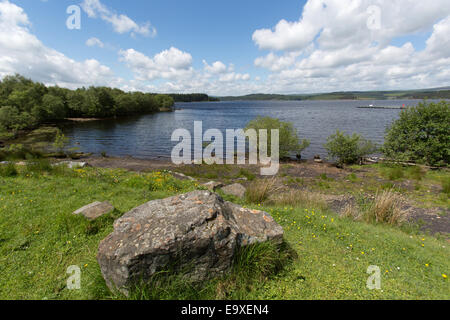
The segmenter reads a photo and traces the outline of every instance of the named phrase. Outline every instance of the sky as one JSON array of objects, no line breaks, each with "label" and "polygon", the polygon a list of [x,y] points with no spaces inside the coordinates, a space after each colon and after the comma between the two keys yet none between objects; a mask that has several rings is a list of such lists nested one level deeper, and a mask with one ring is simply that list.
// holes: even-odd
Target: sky
[{"label": "sky", "polygon": [[0,0],[0,78],[17,73],[46,84],[74,88],[93,85],[116,87],[126,91],[136,91],[169,93],[205,93],[216,96],[268,93],[293,94],[345,91],[357,91],[436,88],[450,85],[450,0],[421,1],[417,0],[229,0],[176,0]]}]

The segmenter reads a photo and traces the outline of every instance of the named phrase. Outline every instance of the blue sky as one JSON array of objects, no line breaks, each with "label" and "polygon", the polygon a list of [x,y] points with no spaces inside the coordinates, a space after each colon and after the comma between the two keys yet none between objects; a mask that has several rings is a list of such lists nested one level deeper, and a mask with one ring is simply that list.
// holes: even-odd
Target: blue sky
[{"label": "blue sky", "polygon": [[[135,1],[105,0],[0,0],[1,24],[5,32],[0,32],[0,53],[12,59],[0,60],[0,77],[17,71],[44,83],[73,87],[84,85],[111,85],[127,90],[171,92],[204,92],[215,95],[242,94],[259,92],[278,93],[297,93],[356,90],[395,89],[409,89],[450,85],[450,47],[447,33],[450,29],[450,5],[447,0],[436,0],[429,4],[408,0],[387,1],[381,0],[295,0],[271,1],[267,0],[223,1],[203,0],[185,1],[165,0]],[[67,9],[71,4],[81,7],[81,30],[70,30],[66,27]],[[33,43],[29,48],[12,39]],[[370,27],[368,20],[375,17],[375,28]],[[13,58],[22,56],[21,64],[12,62]],[[29,52],[39,52],[32,60]],[[71,68],[83,69],[70,74]]]},{"label": "blue sky", "polygon": [[[111,26],[98,19],[91,19],[82,11],[81,30],[70,30],[65,27],[67,17],[66,8],[72,4],[81,5],[82,1],[60,0],[18,0],[13,2],[24,8],[33,25],[32,30],[45,44],[75,59],[81,60],[95,58],[110,66],[121,69],[125,76],[127,71],[118,60],[116,49],[133,48],[149,55],[154,55],[172,46],[188,52],[194,57],[194,66],[202,68],[202,60],[213,61],[220,60],[226,63],[234,63],[238,69],[248,72],[249,70],[260,71],[253,64],[254,57],[258,55],[259,51],[252,41],[252,35],[255,30],[270,25],[274,25],[282,18],[296,20],[300,15],[305,1],[291,0],[276,1],[270,0],[220,1],[202,0],[187,1],[173,0],[133,0],[129,1],[117,0],[104,0],[103,3],[118,13],[125,14],[140,24],[149,21],[157,30],[157,35],[153,37],[137,36],[133,38],[126,34],[116,34]],[[97,48],[86,48],[85,41],[92,37],[100,38],[105,44],[111,45],[110,51]]]}]

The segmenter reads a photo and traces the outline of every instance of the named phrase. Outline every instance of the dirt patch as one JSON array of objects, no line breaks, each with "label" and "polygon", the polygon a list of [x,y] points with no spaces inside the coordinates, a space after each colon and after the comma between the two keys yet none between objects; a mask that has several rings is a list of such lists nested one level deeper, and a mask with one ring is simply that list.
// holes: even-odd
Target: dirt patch
[{"label": "dirt patch", "polygon": [[330,163],[317,163],[311,160],[312,161],[292,162],[288,162],[283,164],[281,169],[279,173],[293,177],[306,178],[315,178],[325,174],[328,178],[338,179],[346,176],[352,173],[353,171],[349,169],[341,169]]},{"label": "dirt patch", "polygon": [[90,166],[102,168],[123,169],[131,171],[142,172],[150,171],[167,170],[174,170],[178,167],[167,161],[159,160],[146,160],[138,159],[130,157],[119,158],[113,157],[91,157],[82,160],[90,165]]},{"label": "dirt patch", "polygon": [[437,208],[427,209],[410,206],[411,213],[409,217],[409,222],[419,223],[421,231],[430,233],[431,235],[441,234],[449,238],[450,232],[450,210],[441,208]]}]

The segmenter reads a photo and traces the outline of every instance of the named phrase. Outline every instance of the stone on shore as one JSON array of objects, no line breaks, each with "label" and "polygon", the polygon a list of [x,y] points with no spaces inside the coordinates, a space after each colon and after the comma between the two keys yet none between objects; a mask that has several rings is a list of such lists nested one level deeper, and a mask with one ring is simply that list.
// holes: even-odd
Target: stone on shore
[{"label": "stone on shore", "polygon": [[81,214],[90,220],[94,220],[115,210],[115,208],[107,201],[103,202],[99,202],[97,201],[93,203],[92,203],[81,208],[72,213],[75,215],[79,215]]},{"label": "stone on shore", "polygon": [[63,165],[67,166],[69,169],[78,168],[84,168],[88,166],[89,165],[85,162],[67,161],[64,161],[54,164],[54,166],[58,166]]},{"label": "stone on shore", "polygon": [[238,183],[234,183],[236,184],[229,185],[222,188],[222,190],[225,194],[234,196],[242,199],[243,198],[245,197],[246,192],[246,188],[242,185]]},{"label": "stone on shore", "polygon": [[207,191],[195,191],[186,194],[160,200],[151,201],[130,211],[114,223],[114,231],[100,243],[97,258],[104,278],[108,286],[113,290],[117,289],[127,295],[130,287],[148,279],[157,272],[165,270],[182,271],[187,279],[197,282],[219,276],[229,271],[238,248],[252,244],[271,241],[279,245],[283,239],[283,230],[270,215],[262,211],[246,209],[225,201],[217,194]]},{"label": "stone on shore", "polygon": [[209,182],[202,185],[202,186],[207,188],[208,190],[213,192],[220,188],[221,188],[225,185],[221,184],[223,183],[212,181]]}]

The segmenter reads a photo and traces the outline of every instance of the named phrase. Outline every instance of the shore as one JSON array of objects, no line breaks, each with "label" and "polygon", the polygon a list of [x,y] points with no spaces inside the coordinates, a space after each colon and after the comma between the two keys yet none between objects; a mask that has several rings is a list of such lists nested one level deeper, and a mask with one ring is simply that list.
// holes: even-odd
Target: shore
[{"label": "shore", "polygon": [[266,177],[260,176],[260,166],[250,165],[176,165],[167,160],[147,160],[128,157],[89,157],[82,160],[90,166],[98,168],[123,169],[134,172],[143,172],[166,171],[170,172],[178,179],[193,179],[203,184],[212,181],[225,184],[239,183],[248,188],[256,181],[264,179],[273,179],[276,186],[277,194],[288,194],[293,191],[301,191],[310,196],[319,198],[326,203],[331,210],[342,214],[348,205],[355,205],[361,199],[371,199],[381,190],[393,189],[403,195],[410,211],[409,220],[412,224],[417,224],[422,231],[437,234],[450,234],[450,210],[448,198],[442,188],[441,181],[449,176],[448,170],[436,171],[421,167],[419,176],[410,173],[417,169],[405,167],[401,174],[397,173],[398,167],[380,164],[357,165],[344,168],[338,168],[332,163],[326,162],[318,163],[313,160],[289,161],[280,164],[280,169],[277,175],[273,177]]}]

